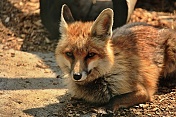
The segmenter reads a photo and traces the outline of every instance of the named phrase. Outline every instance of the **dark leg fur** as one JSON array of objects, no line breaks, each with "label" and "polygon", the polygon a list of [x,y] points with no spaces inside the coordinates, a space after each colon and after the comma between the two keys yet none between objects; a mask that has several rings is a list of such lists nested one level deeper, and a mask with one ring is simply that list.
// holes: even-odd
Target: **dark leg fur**
[{"label": "dark leg fur", "polygon": [[109,104],[107,105],[107,109],[113,110],[113,112],[119,109],[120,108],[127,108],[134,105],[141,103],[143,103],[147,101],[151,101],[151,97],[149,96],[147,90],[146,92],[145,88],[141,88],[140,90],[133,92],[125,94],[119,95],[116,96],[111,99]]}]

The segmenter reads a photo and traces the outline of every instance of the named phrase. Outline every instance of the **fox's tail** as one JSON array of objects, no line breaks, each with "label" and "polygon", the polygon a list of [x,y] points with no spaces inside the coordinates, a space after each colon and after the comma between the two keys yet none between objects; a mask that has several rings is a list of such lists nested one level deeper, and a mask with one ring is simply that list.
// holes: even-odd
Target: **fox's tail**
[{"label": "fox's tail", "polygon": [[165,34],[162,36],[166,37],[165,46],[165,52],[164,59],[165,57],[164,63],[165,61],[164,65],[165,64],[164,72],[164,76],[167,77],[168,75],[173,77],[176,78],[176,32],[172,30],[167,29],[169,30],[165,31],[166,32],[162,34]]}]

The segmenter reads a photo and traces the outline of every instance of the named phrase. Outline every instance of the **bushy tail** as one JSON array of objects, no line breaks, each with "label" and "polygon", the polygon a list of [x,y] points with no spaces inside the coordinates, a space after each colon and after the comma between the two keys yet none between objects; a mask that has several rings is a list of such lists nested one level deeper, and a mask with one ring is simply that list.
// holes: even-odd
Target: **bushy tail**
[{"label": "bushy tail", "polygon": [[166,36],[165,47],[165,58],[164,56],[165,60],[163,61],[165,61],[165,65],[164,72],[165,77],[170,76],[174,77],[175,79],[176,77],[176,31],[171,30],[167,30],[163,35],[165,38]]}]

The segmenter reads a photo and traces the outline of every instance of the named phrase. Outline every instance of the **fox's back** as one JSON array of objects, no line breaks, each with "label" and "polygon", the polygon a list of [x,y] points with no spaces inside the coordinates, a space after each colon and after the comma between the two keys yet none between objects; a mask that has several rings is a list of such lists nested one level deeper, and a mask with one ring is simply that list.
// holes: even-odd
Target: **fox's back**
[{"label": "fox's back", "polygon": [[[164,65],[169,63],[166,63],[168,58],[166,57],[168,53],[166,49],[167,43],[170,39],[171,36],[174,37],[174,34],[176,38],[176,36],[173,32],[169,32],[168,29],[164,29],[156,28],[152,26],[146,24],[140,23],[134,23],[132,24],[128,24],[123,27],[114,30],[112,38],[113,41],[111,42],[114,44],[114,48],[118,48],[119,49],[114,49],[115,53],[119,51],[124,53],[130,57],[133,56],[139,56],[137,57],[141,60],[147,61],[149,65],[156,65],[159,71],[160,72],[164,72],[166,65]],[[174,43],[176,46],[176,39],[173,39],[172,41],[174,47]]]}]

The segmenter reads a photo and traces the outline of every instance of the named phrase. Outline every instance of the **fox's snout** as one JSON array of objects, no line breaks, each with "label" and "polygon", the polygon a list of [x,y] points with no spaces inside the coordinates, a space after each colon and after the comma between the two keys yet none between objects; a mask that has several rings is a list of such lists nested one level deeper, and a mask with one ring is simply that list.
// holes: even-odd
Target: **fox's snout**
[{"label": "fox's snout", "polygon": [[84,71],[80,72],[76,72],[72,71],[72,79],[75,81],[82,81],[86,79],[88,75],[88,72]]},{"label": "fox's snout", "polygon": [[74,80],[80,80],[82,77],[82,73],[74,73],[73,76]]},{"label": "fox's snout", "polygon": [[74,64],[72,64],[72,68],[71,75],[73,80],[76,81],[82,81],[86,79],[88,75],[88,70],[87,72],[86,65],[82,63],[84,63],[84,62],[80,60],[77,60],[77,62],[76,60]]}]

